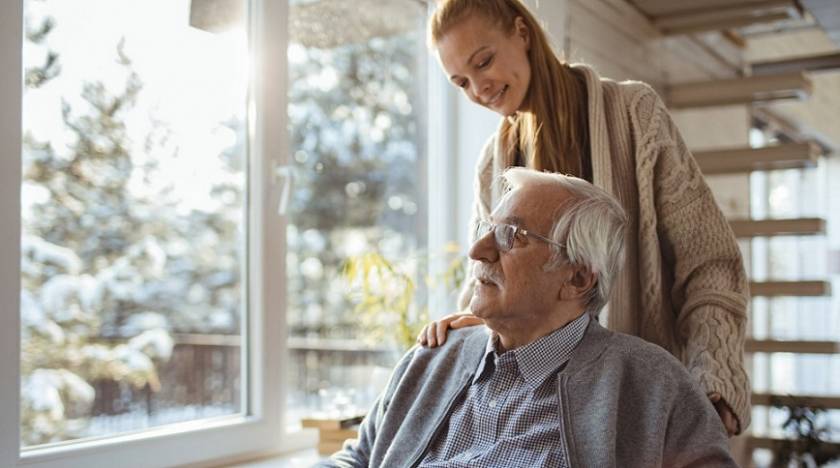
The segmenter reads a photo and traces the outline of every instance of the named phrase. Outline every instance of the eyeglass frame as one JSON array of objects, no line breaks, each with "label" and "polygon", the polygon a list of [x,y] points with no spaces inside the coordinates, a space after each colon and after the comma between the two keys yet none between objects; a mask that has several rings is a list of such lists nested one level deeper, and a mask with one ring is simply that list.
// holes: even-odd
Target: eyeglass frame
[{"label": "eyeglass frame", "polygon": [[[518,234],[528,237],[532,237],[565,250],[566,246],[547,237],[530,231],[515,225],[504,223],[494,223],[486,219],[482,219],[477,222],[475,231],[476,237],[475,242],[481,239],[489,233],[493,233],[494,242],[499,251],[506,252],[513,249],[516,238]],[[509,236],[509,246],[503,245],[500,241],[496,231],[497,226],[511,229],[513,234]],[[483,225],[487,226],[487,230],[480,234]]]}]

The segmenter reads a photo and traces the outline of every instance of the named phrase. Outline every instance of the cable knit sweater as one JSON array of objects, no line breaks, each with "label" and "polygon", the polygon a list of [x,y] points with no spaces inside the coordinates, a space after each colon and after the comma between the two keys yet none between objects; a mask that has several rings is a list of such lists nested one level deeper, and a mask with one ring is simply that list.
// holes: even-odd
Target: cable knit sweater
[{"label": "cable knit sweater", "polygon": [[[747,315],[748,285],[741,255],[732,231],[717,205],[694,160],[660,98],[652,88],[641,82],[616,82],[600,78],[594,70],[582,65],[574,65],[586,78],[589,129],[594,183],[616,196],[626,211],[629,219],[625,267],[617,280],[608,306],[601,317],[610,329],[638,336],[663,347],[682,361],[707,394],[719,393],[738,419],[740,431],[750,424],[750,384],[742,363]],[[496,133],[487,141],[477,165],[472,227],[478,218],[487,218],[502,194],[497,178],[503,170],[502,147]],[[472,295],[472,282],[468,281],[459,298],[460,309],[466,308]]]}]

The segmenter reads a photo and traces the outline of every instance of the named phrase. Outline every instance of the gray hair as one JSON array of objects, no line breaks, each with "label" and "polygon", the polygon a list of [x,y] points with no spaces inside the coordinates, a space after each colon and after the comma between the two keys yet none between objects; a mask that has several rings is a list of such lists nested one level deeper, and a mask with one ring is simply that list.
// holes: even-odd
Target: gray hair
[{"label": "gray hair", "polygon": [[614,197],[605,191],[582,179],[557,173],[540,172],[520,167],[512,167],[502,174],[503,181],[508,189],[513,190],[536,184],[551,185],[569,192],[571,197],[553,213],[553,226],[548,236],[566,248],[551,245],[553,254],[544,267],[547,272],[566,263],[584,266],[596,275],[596,284],[590,291],[585,304],[586,311],[593,315],[597,314],[609,299],[613,282],[624,264],[624,243],[627,220],[624,210]]}]

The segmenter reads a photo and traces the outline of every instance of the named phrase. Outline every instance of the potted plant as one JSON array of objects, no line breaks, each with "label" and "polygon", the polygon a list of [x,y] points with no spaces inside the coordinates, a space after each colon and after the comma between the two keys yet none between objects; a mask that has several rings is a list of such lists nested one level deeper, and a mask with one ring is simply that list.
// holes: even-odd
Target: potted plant
[{"label": "potted plant", "polygon": [[794,398],[791,403],[786,404],[776,401],[773,406],[786,410],[788,414],[786,421],[782,424],[782,428],[791,438],[775,441],[771,449],[773,456],[773,468],[799,467],[806,468],[824,466],[833,461],[840,460],[840,444],[829,442],[827,438],[831,431],[822,423],[821,418],[825,411],[823,408],[809,406],[802,401]]}]

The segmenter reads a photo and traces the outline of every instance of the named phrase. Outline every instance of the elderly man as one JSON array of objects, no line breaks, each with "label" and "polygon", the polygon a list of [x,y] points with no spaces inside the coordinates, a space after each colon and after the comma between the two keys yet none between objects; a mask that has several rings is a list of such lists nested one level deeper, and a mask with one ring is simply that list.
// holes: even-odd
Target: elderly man
[{"label": "elderly man", "polygon": [[580,179],[514,167],[503,175],[510,189],[488,220],[481,221],[469,256],[478,263],[473,271],[478,282],[469,307],[487,325],[452,331],[449,340],[438,349],[415,347],[398,364],[390,381],[361,426],[358,439],[349,443],[322,466],[423,467],[575,467],[736,466],[729,455],[725,431],[711,403],[694,383],[682,364],[661,348],[636,338],[608,331],[592,319],[606,303],[614,277],[622,265],[625,217],[619,204],[605,192]]}]

